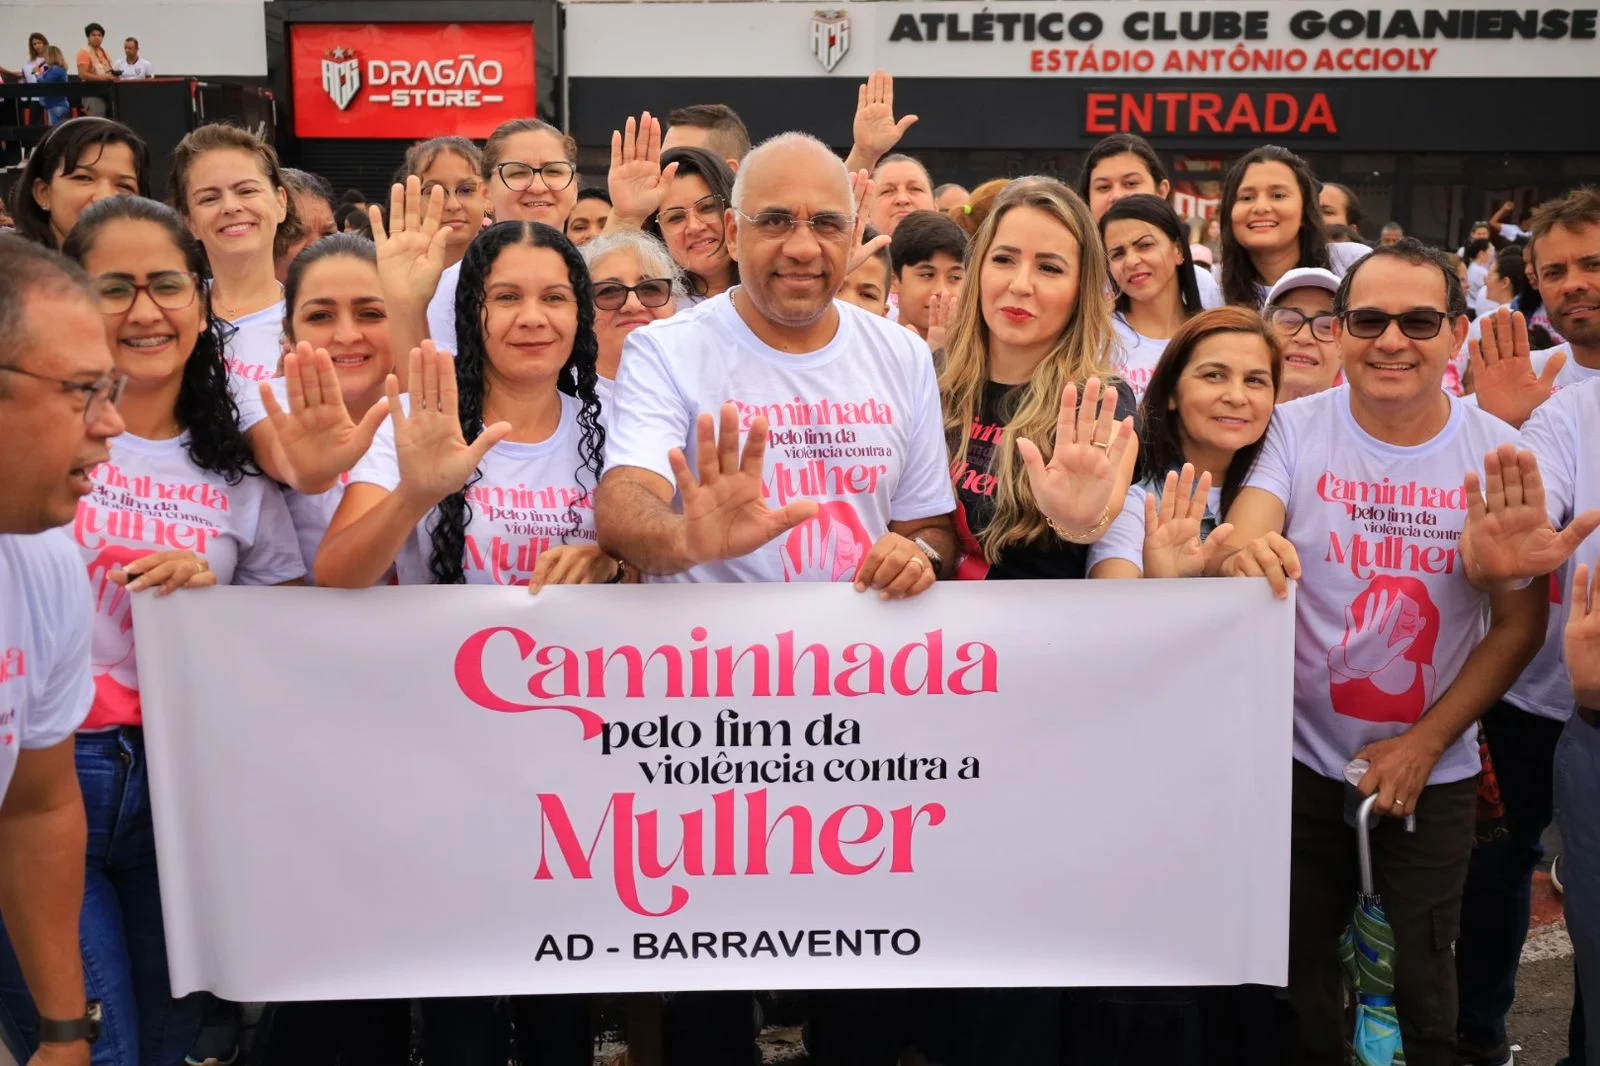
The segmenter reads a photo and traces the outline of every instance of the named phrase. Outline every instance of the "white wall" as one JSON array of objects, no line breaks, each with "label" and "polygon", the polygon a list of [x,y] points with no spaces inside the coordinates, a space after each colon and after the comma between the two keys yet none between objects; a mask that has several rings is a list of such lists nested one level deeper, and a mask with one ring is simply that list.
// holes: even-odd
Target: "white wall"
[{"label": "white wall", "polygon": [[182,0],[178,2],[102,0],[84,3],[55,0],[0,0],[0,65],[15,70],[25,59],[28,33],[43,32],[53,45],[60,46],[70,65],[84,43],[83,26],[98,21],[106,30],[105,50],[115,60],[121,58],[123,38],[131,35],[140,41],[142,56],[150,60],[157,75],[199,74],[265,77],[267,68],[264,16],[262,0]]}]

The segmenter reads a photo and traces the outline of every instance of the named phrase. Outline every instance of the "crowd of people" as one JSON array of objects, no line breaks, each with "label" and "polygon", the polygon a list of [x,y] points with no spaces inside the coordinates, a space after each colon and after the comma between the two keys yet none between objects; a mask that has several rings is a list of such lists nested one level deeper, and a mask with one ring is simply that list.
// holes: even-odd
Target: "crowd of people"
[{"label": "crowd of people", "polygon": [[[120,56],[112,59],[105,47],[105,28],[97,22],[90,22],[84,29],[85,41],[70,64],[62,48],[52,44],[43,32],[29,33],[25,60],[19,69],[13,70],[0,65],[0,79],[33,84],[62,84],[72,80],[88,83],[141,80],[154,77],[152,63],[141,55],[139,39],[130,35],[124,39]],[[57,125],[74,116],[74,104],[68,97],[59,95],[41,95],[37,99],[45,125]],[[107,114],[107,100],[98,96],[85,96],[76,112],[86,115],[103,116]]]},{"label": "crowd of people", "polygon": [[[1347,787],[1377,798],[1372,857],[1400,957],[1393,1000],[1411,1066],[1511,1063],[1507,1024],[1542,833],[1559,809],[1579,989],[1600,983],[1600,738],[1600,568],[1592,569],[1600,478],[1581,440],[1600,420],[1600,191],[1580,187],[1534,208],[1524,229],[1488,219],[1455,257],[1393,232],[1373,247],[1329,235],[1361,224],[1354,192],[1322,183],[1295,153],[1266,144],[1242,155],[1225,181],[1213,249],[1173,210],[1160,157],[1138,136],[1113,135],[1089,152],[1075,187],[1037,175],[955,188],[897,149],[913,117],[895,114],[892,78],[879,72],[862,86],[847,159],[802,131],[752,143],[737,115],[718,104],[629,119],[614,135],[605,189],[582,189],[572,138],[535,118],[505,123],[484,143],[444,136],[414,145],[385,203],[338,202],[325,179],[282,167],[272,147],[233,125],[203,125],[177,146],[164,202],[151,197],[146,145],[117,122],[82,116],[53,129],[30,159],[11,203],[17,233],[0,241],[0,588],[0,1029],[33,1064],[241,1062],[238,1005],[169,992],[130,600],[223,584],[331,586],[841,581],[886,600],[924,595],[945,580],[1253,577],[1281,597],[1297,581],[1289,955],[1287,988],[834,990],[805,996],[811,1060],[831,1066],[1021,1062],[1344,1064],[1351,1030],[1337,946],[1356,891],[1355,831],[1344,817]],[[435,1066],[589,1065],[594,1051],[590,997],[273,1004],[249,1049],[255,1063],[405,1063],[414,1043]],[[632,1063],[749,1064],[757,1023],[750,993],[629,997]],[[781,455],[767,441],[815,406],[868,403],[885,414],[851,425],[874,468]],[[513,487],[552,500],[535,535],[512,529],[485,502]],[[1568,1063],[1599,1063],[1578,997]],[[183,500],[182,521],[150,501]]]}]

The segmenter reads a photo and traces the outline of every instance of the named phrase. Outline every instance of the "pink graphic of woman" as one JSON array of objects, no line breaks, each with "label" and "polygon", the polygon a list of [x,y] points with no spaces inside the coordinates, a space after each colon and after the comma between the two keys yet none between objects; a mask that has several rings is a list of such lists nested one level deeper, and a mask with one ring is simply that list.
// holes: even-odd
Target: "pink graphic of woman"
[{"label": "pink graphic of woman", "polygon": [[785,582],[840,581],[852,579],[871,546],[872,541],[852,506],[846,502],[832,501],[822,504],[816,517],[798,526],[790,532],[781,550]]},{"label": "pink graphic of woman", "polygon": [[1412,577],[1378,575],[1345,611],[1346,629],[1344,640],[1328,652],[1333,709],[1339,714],[1368,721],[1414,723],[1431,704],[1436,676],[1432,661],[1441,619],[1424,583]]},{"label": "pink graphic of woman", "polygon": [[114,713],[118,721],[136,720],[139,699],[130,596],[126,588],[110,581],[110,574],[136,560],[152,553],[150,549],[113,545],[106,548],[89,564],[88,571],[97,614],[106,617],[93,628],[91,656],[96,694],[95,705],[88,724],[92,727],[105,713]]}]

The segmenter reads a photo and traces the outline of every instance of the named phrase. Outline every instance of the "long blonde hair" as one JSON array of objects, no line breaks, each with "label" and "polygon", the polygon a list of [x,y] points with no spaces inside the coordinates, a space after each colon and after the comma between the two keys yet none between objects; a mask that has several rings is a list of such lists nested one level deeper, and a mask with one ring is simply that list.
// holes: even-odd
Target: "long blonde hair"
[{"label": "long blonde hair", "polygon": [[1082,385],[1093,376],[1110,384],[1114,379],[1108,269],[1105,253],[1087,206],[1069,187],[1054,178],[1035,176],[1014,180],[1001,192],[968,248],[968,274],[951,325],[939,382],[947,441],[954,471],[965,468],[972,426],[979,415],[989,377],[990,332],[982,312],[982,276],[999,223],[1012,209],[1031,208],[1045,212],[1067,229],[1079,246],[1077,301],[1065,328],[1026,382],[1012,396],[997,449],[994,517],[977,536],[988,562],[997,562],[1005,548],[1049,536],[1047,525],[1034,500],[1016,445],[1019,436],[1032,440],[1049,461],[1063,390],[1068,383]]}]

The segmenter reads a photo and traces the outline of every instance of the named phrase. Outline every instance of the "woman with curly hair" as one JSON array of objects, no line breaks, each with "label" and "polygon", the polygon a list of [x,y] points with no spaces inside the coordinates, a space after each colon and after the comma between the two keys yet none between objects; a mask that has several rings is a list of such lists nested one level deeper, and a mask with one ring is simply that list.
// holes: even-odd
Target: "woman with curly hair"
[{"label": "woman with curly hair", "polygon": [[[388,385],[391,423],[381,430],[366,457],[357,464],[315,563],[319,585],[369,587],[395,563],[401,584],[527,584],[621,581],[623,567],[596,547],[591,499],[603,461],[604,431],[599,422],[593,292],[581,255],[560,232],[541,223],[501,222],[487,230],[467,251],[457,292],[458,355],[453,359],[428,342],[410,352],[409,405],[402,405],[396,379]],[[412,209],[399,217],[395,233],[376,232],[380,275],[391,315],[396,305],[412,306],[434,280],[416,277],[440,262],[429,254],[441,221],[437,196],[424,218],[416,219],[417,181],[412,178]]]},{"label": "woman with curly hair", "polygon": [[[89,828],[81,939],[89,997],[102,1002],[102,1030],[96,1052],[116,1061],[181,1066],[202,1023],[208,997],[200,993],[173,1000],[168,979],[131,604],[134,595],[221,584],[266,585],[298,583],[305,570],[281,490],[254,468],[229,392],[223,354],[223,329],[207,298],[204,256],[176,213],[164,205],[140,197],[111,197],[86,208],[62,249],[93,277],[113,358],[126,383],[117,402],[128,431],[110,442],[110,457],[83,475],[94,487],[82,500],[72,529],[87,567],[95,605],[93,645],[94,703],[77,738],[75,756]],[[18,983],[0,973],[9,1015],[18,1020],[35,1016],[26,1003],[11,1002]]]}]

